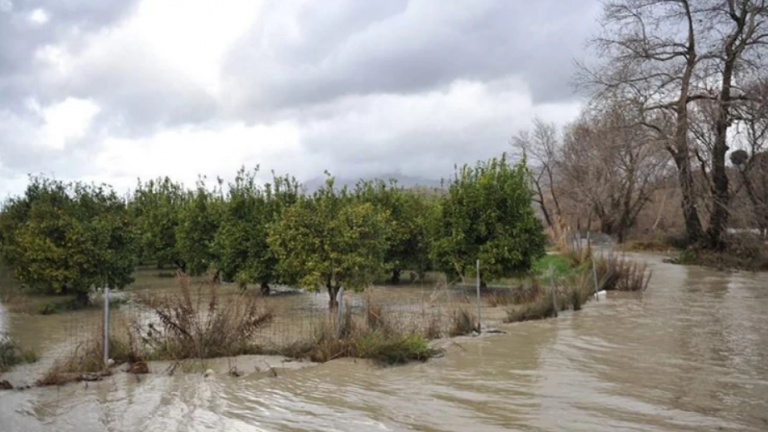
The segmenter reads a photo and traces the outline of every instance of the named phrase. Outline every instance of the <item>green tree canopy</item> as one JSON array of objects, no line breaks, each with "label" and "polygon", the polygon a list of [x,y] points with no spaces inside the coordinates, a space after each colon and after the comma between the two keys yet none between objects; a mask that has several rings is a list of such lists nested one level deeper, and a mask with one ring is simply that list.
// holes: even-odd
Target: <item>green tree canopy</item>
[{"label": "green tree canopy", "polygon": [[17,278],[31,288],[40,292],[52,294],[75,294],[80,302],[87,303],[90,290],[94,287],[122,288],[132,281],[131,275],[136,251],[136,237],[129,220],[125,203],[109,187],[64,182],[36,177],[32,177],[24,195],[7,201],[0,216],[0,251],[4,262],[12,268]]},{"label": "green tree canopy", "polygon": [[310,197],[304,197],[284,212],[280,221],[273,226],[269,238],[269,243],[279,260],[278,269],[285,281],[295,283],[310,290],[316,290],[324,286],[329,293],[331,309],[337,306],[335,299],[340,288],[351,289],[360,289],[370,284],[386,270],[384,259],[388,246],[385,240],[389,235],[388,213],[376,208],[371,204],[356,201],[346,188],[335,190],[333,178],[329,178],[326,184]]},{"label": "green tree canopy", "polygon": [[215,190],[208,190],[203,177],[198,182],[195,190],[187,192],[187,197],[184,201],[184,205],[181,209],[176,234],[179,256],[184,265],[183,270],[191,275],[200,275],[213,268],[217,260],[213,246],[214,240],[221,221],[223,206],[223,199],[221,189],[221,180]]},{"label": "green tree canopy", "polygon": [[504,156],[480,163],[473,167],[466,165],[457,170],[449,185],[448,193],[442,204],[442,219],[435,245],[435,253],[441,266],[447,273],[459,276],[474,273],[477,258],[481,261],[481,271],[483,282],[524,271],[530,270],[533,261],[545,253],[545,237],[541,223],[536,217],[532,204],[532,193],[527,182],[527,168],[524,160],[512,167]]},{"label": "green tree canopy", "polygon": [[359,181],[355,189],[355,196],[359,201],[373,204],[378,210],[388,214],[389,238],[385,239],[388,245],[384,263],[392,270],[392,283],[399,284],[401,271],[407,269],[421,271],[426,267],[429,260],[430,247],[428,234],[429,218],[433,216],[434,212],[430,212],[429,206],[431,202],[426,195],[419,191],[405,189],[397,185],[396,181],[392,180],[388,183],[382,180]]},{"label": "green tree canopy", "polygon": [[165,177],[143,183],[139,181],[132,199],[129,204],[129,211],[139,237],[139,261],[144,263],[153,262],[161,268],[166,265],[172,264],[180,268],[185,267],[180,257],[176,236],[181,210],[184,206],[187,195],[182,185],[174,182]]},{"label": "green tree canopy", "polygon": [[262,294],[269,294],[269,283],[273,281],[277,260],[267,241],[269,225],[277,221],[284,208],[296,202],[298,198],[298,183],[292,177],[278,177],[273,174],[273,182],[262,186],[257,181],[258,168],[249,172],[242,167],[238,172],[234,182],[230,184],[223,210],[221,223],[213,243],[214,254],[217,258],[216,268],[221,271],[222,277],[228,281],[235,280],[243,286],[248,283],[261,283]]}]

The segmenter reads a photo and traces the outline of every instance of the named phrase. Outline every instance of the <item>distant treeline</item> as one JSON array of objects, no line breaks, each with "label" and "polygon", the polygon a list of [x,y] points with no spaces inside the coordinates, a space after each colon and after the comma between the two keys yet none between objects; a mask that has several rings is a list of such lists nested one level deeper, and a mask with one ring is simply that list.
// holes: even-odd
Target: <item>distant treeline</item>
[{"label": "distant treeline", "polygon": [[331,175],[323,186],[309,195],[293,177],[272,175],[272,182],[262,183],[257,180],[258,170],[239,169],[234,181],[225,186],[221,180],[209,187],[202,178],[192,190],[166,177],[139,183],[127,199],[119,197],[110,186],[67,182],[33,176],[23,195],[6,200],[0,212],[0,256],[27,287],[40,293],[75,293],[84,303],[93,287],[123,288],[130,283],[133,270],[138,264],[177,268],[193,276],[208,272],[223,281],[258,285],[268,294],[270,284],[282,283],[329,291],[332,305],[339,288],[358,289],[386,276],[398,284],[402,270],[424,271],[437,269],[455,277],[473,273],[476,260],[480,258],[485,281],[530,269],[532,261],[544,253],[545,238],[541,222],[535,216],[525,160],[513,165],[504,156],[457,169],[444,190],[405,189],[393,181],[361,181],[353,188],[335,186]]}]

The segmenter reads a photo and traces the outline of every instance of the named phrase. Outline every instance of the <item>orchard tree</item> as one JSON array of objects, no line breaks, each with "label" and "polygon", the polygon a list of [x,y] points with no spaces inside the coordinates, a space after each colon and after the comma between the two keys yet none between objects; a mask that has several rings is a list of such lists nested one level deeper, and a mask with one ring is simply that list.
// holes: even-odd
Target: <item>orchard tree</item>
[{"label": "orchard tree", "polygon": [[440,265],[446,272],[460,277],[474,272],[476,260],[480,260],[483,285],[490,280],[529,270],[534,260],[545,253],[545,237],[542,225],[535,215],[532,205],[532,192],[529,188],[529,174],[525,160],[511,167],[505,156],[484,162],[479,162],[475,167],[464,165],[450,181],[447,195],[442,204],[442,219],[440,227],[440,235],[435,244],[435,252]]},{"label": "orchard tree", "polygon": [[95,287],[123,288],[132,281],[131,274],[133,270],[136,247],[136,239],[129,220],[125,203],[109,187],[64,182],[36,177],[32,177],[24,195],[7,201],[0,216],[0,251],[3,260],[14,272],[17,278],[35,291],[48,294],[73,294],[81,305],[88,304],[90,291]]},{"label": "orchard tree", "polygon": [[355,196],[361,202],[372,204],[381,211],[389,214],[389,236],[386,240],[388,246],[385,258],[385,263],[391,270],[391,283],[399,284],[402,270],[409,269],[421,272],[427,263],[429,252],[428,221],[430,214],[427,207],[428,201],[417,191],[406,190],[397,186],[396,181],[392,180],[388,183],[382,180],[361,181],[356,185]]},{"label": "orchard tree", "polygon": [[298,195],[298,183],[292,177],[278,177],[273,175],[273,182],[261,187],[256,178],[259,169],[248,172],[243,168],[238,171],[234,182],[229,185],[229,190],[223,208],[221,223],[213,243],[214,254],[217,258],[216,267],[226,281],[237,281],[243,288],[249,283],[259,283],[262,295],[268,295],[270,290],[269,284],[274,278],[274,271],[277,261],[267,242],[269,225],[276,221],[284,208],[296,202]]},{"label": "orchard tree", "polygon": [[184,266],[182,270],[193,275],[199,275],[211,269],[216,261],[216,257],[213,246],[216,234],[220,224],[223,204],[221,189],[221,180],[212,191],[207,188],[204,177],[198,180],[196,190],[188,192],[183,206],[180,211],[180,217],[176,232],[177,243],[179,251],[179,257]]},{"label": "orchard tree", "polygon": [[186,193],[182,185],[174,182],[165,177],[143,183],[139,181],[132,199],[129,204],[129,211],[136,228],[139,239],[139,261],[144,262],[155,262],[159,268],[172,264],[179,268],[184,268],[184,264],[181,260],[177,243],[176,234],[179,223],[181,211],[185,204]]},{"label": "orchard tree", "polygon": [[278,223],[273,226],[269,238],[269,244],[277,256],[279,273],[286,282],[295,283],[310,290],[325,288],[329,295],[329,307],[334,310],[338,305],[336,297],[342,286],[346,289],[360,289],[370,284],[387,269],[384,262],[388,246],[386,240],[389,235],[388,214],[371,204],[356,201],[346,188],[335,190],[333,178],[329,178],[324,186],[314,193],[312,197],[305,197],[284,211]]}]

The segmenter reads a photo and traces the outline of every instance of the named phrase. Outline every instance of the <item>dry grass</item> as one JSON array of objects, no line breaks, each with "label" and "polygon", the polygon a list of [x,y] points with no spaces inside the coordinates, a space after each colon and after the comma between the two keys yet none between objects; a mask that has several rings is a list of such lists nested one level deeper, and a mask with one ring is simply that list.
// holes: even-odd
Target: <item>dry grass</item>
[{"label": "dry grass", "polygon": [[77,346],[69,355],[65,360],[56,362],[37,382],[37,386],[44,386],[61,385],[66,383],[80,380],[84,374],[89,374],[104,373],[107,369],[103,359],[103,344],[97,336],[90,340]]},{"label": "dry grass", "polygon": [[460,305],[452,308],[450,312],[450,323],[449,336],[454,337],[470,334],[478,329],[475,322],[475,316],[465,307]]},{"label": "dry grass", "polygon": [[650,280],[652,274],[647,269],[647,265],[643,263],[639,263],[618,255],[608,257],[600,256],[594,258],[595,272],[597,276],[599,290],[614,291],[642,291],[646,289]]},{"label": "dry grass", "polygon": [[532,276],[527,283],[516,288],[506,289],[496,289],[485,295],[484,298],[487,304],[491,307],[503,307],[513,305],[519,305],[532,302],[541,294],[543,287],[540,279]]},{"label": "dry grass", "polygon": [[431,357],[433,353],[429,347],[427,337],[415,327],[411,328],[406,324],[396,322],[389,317],[385,309],[380,306],[367,304],[365,314],[361,317],[355,317],[348,306],[339,323],[331,316],[317,328],[314,335],[308,340],[270,349],[264,352],[295,358],[306,359],[316,362],[324,362],[343,357],[364,358],[387,364],[402,363],[415,360],[424,361]]},{"label": "dry grass", "polygon": [[271,311],[267,310],[261,298],[244,293],[223,296],[218,292],[219,286],[211,280],[198,285],[198,289],[191,288],[189,278],[183,274],[179,274],[179,293],[159,295],[153,294],[141,294],[136,296],[137,301],[154,312],[160,322],[160,329],[151,324],[145,329],[140,329],[139,335],[141,342],[145,347],[149,358],[178,360],[190,358],[207,358],[232,356],[255,353],[259,349],[252,344],[251,340],[256,331],[271,321],[273,317]]}]

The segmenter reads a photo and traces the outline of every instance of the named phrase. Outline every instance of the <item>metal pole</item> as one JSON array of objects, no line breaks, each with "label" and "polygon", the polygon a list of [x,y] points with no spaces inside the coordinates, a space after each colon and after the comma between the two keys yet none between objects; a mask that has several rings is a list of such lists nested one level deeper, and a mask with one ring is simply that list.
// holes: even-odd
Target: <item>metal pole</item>
[{"label": "metal pole", "polygon": [[336,302],[337,300],[337,335],[340,339],[342,331],[342,320],[343,310],[342,312],[343,304],[343,297],[344,289],[342,286],[337,293]]},{"label": "metal pole", "polygon": [[599,302],[598,286],[598,282],[595,264],[595,258],[593,255],[592,260],[592,269],[595,289],[594,292],[595,299]]},{"label": "metal pole", "polygon": [[476,263],[476,276],[477,298],[477,329],[478,333],[481,333],[481,305],[480,284],[481,286],[480,277],[480,260],[478,259]]},{"label": "metal pole", "polygon": [[104,365],[107,366],[109,362],[109,312],[110,294],[110,290],[108,286],[104,290],[104,347],[103,351],[104,357]]},{"label": "metal pole", "polygon": [[558,308],[556,298],[556,288],[554,278],[554,269],[552,265],[550,265],[550,278],[551,286],[552,298],[554,310],[554,317],[558,317]]}]

